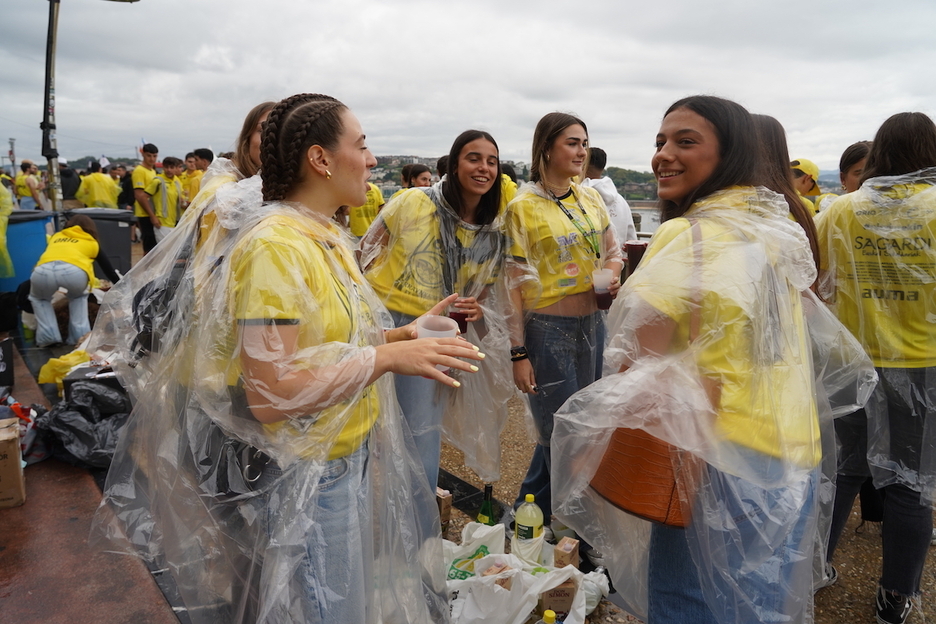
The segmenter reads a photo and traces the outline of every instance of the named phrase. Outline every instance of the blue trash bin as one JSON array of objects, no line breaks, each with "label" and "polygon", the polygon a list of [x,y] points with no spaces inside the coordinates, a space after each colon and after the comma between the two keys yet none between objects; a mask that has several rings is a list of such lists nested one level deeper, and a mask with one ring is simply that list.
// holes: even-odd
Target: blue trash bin
[{"label": "blue trash bin", "polygon": [[7,232],[7,246],[12,262],[14,270],[13,277],[0,279],[0,292],[14,292],[19,284],[29,279],[34,266],[47,247],[47,239],[46,226],[53,221],[54,213],[40,210],[15,210],[10,214]]}]

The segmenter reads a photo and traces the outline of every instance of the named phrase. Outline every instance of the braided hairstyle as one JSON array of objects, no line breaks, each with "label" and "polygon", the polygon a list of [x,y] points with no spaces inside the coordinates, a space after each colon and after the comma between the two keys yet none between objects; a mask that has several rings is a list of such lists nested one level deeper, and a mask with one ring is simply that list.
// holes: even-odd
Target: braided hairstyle
[{"label": "braided hairstyle", "polygon": [[335,98],[319,94],[297,94],[281,101],[273,107],[263,127],[260,153],[261,161],[262,192],[264,201],[281,201],[297,183],[301,162],[310,146],[318,145],[328,150],[335,149],[342,131],[341,114],[347,107]]}]

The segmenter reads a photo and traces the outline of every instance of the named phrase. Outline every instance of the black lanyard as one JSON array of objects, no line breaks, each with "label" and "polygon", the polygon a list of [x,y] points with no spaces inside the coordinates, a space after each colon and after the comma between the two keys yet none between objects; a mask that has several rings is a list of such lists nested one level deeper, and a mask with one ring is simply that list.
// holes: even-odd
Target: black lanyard
[{"label": "black lanyard", "polygon": [[570,193],[575,201],[578,208],[581,212],[591,231],[591,236],[586,232],[575,218],[573,214],[550,189],[549,192],[555,202],[582,235],[593,253],[595,253],[597,260],[601,258],[598,238],[598,234],[586,212],[577,198],[573,190],[570,188]]}]

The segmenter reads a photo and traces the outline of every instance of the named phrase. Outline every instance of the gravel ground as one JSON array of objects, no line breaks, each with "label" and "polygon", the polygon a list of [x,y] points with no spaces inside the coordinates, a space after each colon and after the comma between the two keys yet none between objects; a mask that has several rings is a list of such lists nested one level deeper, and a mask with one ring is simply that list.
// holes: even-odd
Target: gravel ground
[{"label": "gravel ground", "polygon": [[[839,576],[838,584],[817,592],[815,599],[815,624],[856,624],[874,622],[873,602],[881,563],[880,548],[880,525],[867,524],[856,533],[860,520],[857,503],[837,549],[835,562]],[[522,420],[519,404],[512,402],[508,406],[510,417],[501,439],[502,457],[501,480],[494,485],[494,497],[505,503],[514,501],[526,471],[534,446]],[[915,609],[908,621],[912,624],[920,624],[929,620],[922,613],[930,614],[930,620],[936,616],[936,564],[930,556],[923,574],[921,609]],[[442,468],[481,489],[483,484],[471,470],[464,466],[462,453],[447,445],[443,445]],[[591,624],[604,624],[639,621],[605,600],[586,621]],[[453,508],[452,521],[446,535],[447,540],[459,541],[462,527],[472,519]]]}]

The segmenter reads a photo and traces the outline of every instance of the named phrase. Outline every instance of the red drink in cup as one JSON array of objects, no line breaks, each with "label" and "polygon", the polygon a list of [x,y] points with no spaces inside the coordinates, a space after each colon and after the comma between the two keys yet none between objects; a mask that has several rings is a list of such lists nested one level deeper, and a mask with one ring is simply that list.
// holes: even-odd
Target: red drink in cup
[{"label": "red drink in cup", "polygon": [[614,278],[614,272],[610,269],[595,270],[592,274],[592,284],[596,299],[596,306],[601,310],[606,310],[610,308],[613,300],[612,296],[609,290],[610,285]]},{"label": "red drink in cup", "polygon": [[468,317],[467,313],[462,312],[458,311],[451,311],[448,315],[449,317],[457,322],[460,333],[463,335],[467,333],[468,325]]},{"label": "red drink in cup", "polygon": [[624,246],[627,255],[628,275],[631,275],[636,269],[648,246],[648,241],[632,240],[626,242]]}]

